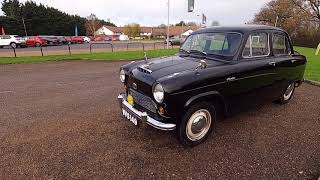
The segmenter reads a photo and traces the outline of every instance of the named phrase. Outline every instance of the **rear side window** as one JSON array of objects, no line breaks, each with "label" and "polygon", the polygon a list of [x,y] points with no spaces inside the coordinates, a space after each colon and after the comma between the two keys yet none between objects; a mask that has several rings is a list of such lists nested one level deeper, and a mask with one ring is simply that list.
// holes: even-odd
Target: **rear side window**
[{"label": "rear side window", "polygon": [[11,39],[11,37],[9,36],[4,35],[6,36],[2,36],[2,39]]},{"label": "rear side window", "polygon": [[269,39],[269,37],[267,33],[252,33],[249,37],[246,43],[243,53],[243,57],[246,58],[258,57],[267,56],[270,54]]},{"label": "rear side window", "polygon": [[283,55],[287,55],[291,53],[290,46],[289,48],[289,43],[287,37],[283,34],[276,33],[272,35],[273,49],[273,54],[276,56]]}]

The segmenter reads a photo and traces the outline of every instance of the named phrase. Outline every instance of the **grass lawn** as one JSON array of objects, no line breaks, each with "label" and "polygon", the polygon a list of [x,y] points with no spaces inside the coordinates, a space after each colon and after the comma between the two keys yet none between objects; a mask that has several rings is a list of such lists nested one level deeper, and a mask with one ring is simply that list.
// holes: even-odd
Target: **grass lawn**
[{"label": "grass lawn", "polygon": [[[21,63],[42,62],[49,61],[72,60],[105,60],[109,61],[122,60],[138,60],[143,59],[144,55],[143,51],[125,51],[123,52],[118,52],[110,53],[112,52],[104,53],[85,54],[69,55],[51,56],[39,57],[29,57],[7,58],[0,58],[0,64],[12,64]],[[320,81],[320,55],[316,57],[315,53],[316,49],[299,47],[295,47],[295,50],[307,57],[308,63],[305,74],[305,79],[311,80]],[[164,56],[169,56],[173,55],[177,53],[177,49],[171,49],[167,50],[161,49],[163,50],[157,50],[147,51],[148,57],[149,58],[159,57]]]},{"label": "grass lawn", "polygon": [[[114,52],[87,54],[63,55],[53,56],[48,56],[40,57],[42,56],[30,57],[19,57],[15,58],[11,57],[7,58],[0,58],[0,64],[10,64],[25,63],[40,62],[51,61],[72,60],[105,60],[109,61],[126,60],[140,60],[144,58],[144,52],[142,51],[125,51],[123,52]],[[175,55],[177,53],[177,49],[171,49],[167,50],[161,49],[162,50],[158,50],[146,51],[147,53],[148,58],[152,58],[156,57],[167,56]]]},{"label": "grass lawn", "polygon": [[308,61],[308,62],[305,74],[305,79],[311,80],[320,81],[320,54],[317,56],[315,55],[316,49],[311,48],[295,47],[294,49],[300,53],[306,56]]}]

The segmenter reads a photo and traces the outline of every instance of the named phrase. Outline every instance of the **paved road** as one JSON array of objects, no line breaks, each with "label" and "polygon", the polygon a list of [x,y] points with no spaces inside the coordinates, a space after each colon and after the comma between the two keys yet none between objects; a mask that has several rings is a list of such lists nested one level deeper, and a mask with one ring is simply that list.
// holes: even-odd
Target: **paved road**
[{"label": "paved road", "polygon": [[[68,47],[67,45],[64,45],[60,46],[51,46],[43,47],[43,53],[45,56],[52,55],[68,55],[69,53]],[[128,47],[127,49],[127,46],[128,42],[115,42],[113,43],[114,51],[118,51],[135,50],[143,50],[143,46],[141,43],[135,42],[136,43],[131,42]],[[16,53],[18,57],[34,56],[41,56],[41,54],[40,47],[29,47],[27,48],[18,48],[16,49]],[[86,54],[90,53],[90,44],[74,44],[70,46],[71,55],[72,54]],[[93,53],[100,52],[111,52],[112,49],[110,44],[106,44],[98,43],[92,45],[92,51]],[[164,43],[158,41],[155,45],[153,42],[144,42],[144,49],[147,50],[161,49],[165,48]],[[0,57],[14,57],[13,49],[12,49],[8,47],[3,47],[5,48],[0,48]]]},{"label": "paved road", "polygon": [[[63,45],[61,46],[51,46],[43,47],[44,52],[45,51],[50,51],[65,50],[69,49],[67,45]],[[72,50],[89,50],[90,44],[74,44],[70,45],[71,49]],[[105,42],[108,43],[112,43],[115,49],[123,49],[127,48],[127,46],[128,42]],[[92,49],[99,49],[106,48],[110,48],[110,45],[108,44],[104,44],[100,42],[93,45],[92,44]],[[26,48],[18,48],[17,51],[39,51],[40,48],[38,47],[30,47]],[[142,50],[142,44],[137,42],[135,43],[131,42],[131,44],[129,44],[129,49],[132,48],[141,48]],[[147,48],[154,47],[154,44],[153,42],[143,42],[144,46]],[[3,47],[5,48],[0,48],[0,52],[6,52],[11,51],[13,50],[9,47]],[[158,42],[155,44],[157,48],[161,47],[164,47],[164,43],[160,42]]]},{"label": "paved road", "polygon": [[24,179],[28,178],[41,179],[69,179],[73,178],[90,179],[94,178],[119,179],[141,179],[145,178],[162,179],[304,179],[314,179],[320,176],[320,89],[306,84],[297,90],[294,99],[288,104],[284,106],[275,105],[271,103],[237,115],[219,123],[215,134],[210,137],[206,143],[191,149],[185,149],[178,144],[173,132],[163,132],[148,127],[144,129],[137,129],[127,121],[120,116],[116,97],[122,88],[118,78],[118,69],[121,63],[77,61],[10,65],[0,66],[0,179]]}]

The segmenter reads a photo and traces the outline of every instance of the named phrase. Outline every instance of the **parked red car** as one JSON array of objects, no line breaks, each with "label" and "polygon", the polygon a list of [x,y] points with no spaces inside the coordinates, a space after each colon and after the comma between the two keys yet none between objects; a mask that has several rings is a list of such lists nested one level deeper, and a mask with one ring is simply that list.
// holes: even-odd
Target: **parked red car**
[{"label": "parked red car", "polygon": [[84,41],[83,37],[78,36],[74,36],[72,37],[71,38],[71,42],[74,44],[83,44],[84,42]]},{"label": "parked red car", "polygon": [[47,41],[39,36],[31,36],[33,37],[28,37],[26,41],[26,46],[31,47],[38,47],[47,45]]},{"label": "parked red car", "polygon": [[119,36],[99,36],[101,37],[97,37],[93,40],[96,41],[119,41],[119,39],[120,41]]}]

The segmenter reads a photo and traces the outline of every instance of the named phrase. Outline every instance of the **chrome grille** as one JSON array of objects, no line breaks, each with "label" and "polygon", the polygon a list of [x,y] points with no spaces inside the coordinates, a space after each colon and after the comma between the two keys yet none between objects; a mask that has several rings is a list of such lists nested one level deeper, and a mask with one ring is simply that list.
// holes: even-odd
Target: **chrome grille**
[{"label": "chrome grille", "polygon": [[148,110],[154,113],[157,113],[157,107],[155,103],[151,98],[140,93],[134,90],[130,89],[130,93],[131,95],[134,99],[134,103],[135,103],[140,106],[147,109]]}]

